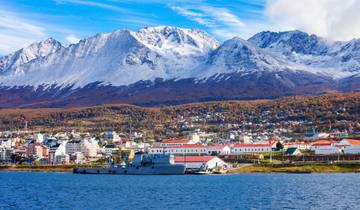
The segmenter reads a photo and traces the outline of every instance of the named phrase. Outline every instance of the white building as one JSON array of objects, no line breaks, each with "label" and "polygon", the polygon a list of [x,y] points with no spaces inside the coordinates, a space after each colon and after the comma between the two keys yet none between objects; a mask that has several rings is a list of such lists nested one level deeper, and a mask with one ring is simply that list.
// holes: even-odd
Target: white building
[{"label": "white building", "polygon": [[69,163],[69,159],[70,159],[68,154],[66,154],[66,147],[67,141],[62,141],[61,144],[56,147],[50,148],[49,153],[49,163],[52,164],[60,164],[60,163],[64,164]]},{"label": "white building", "polygon": [[310,149],[314,151],[315,151],[315,155],[328,155],[341,153],[341,150],[336,146],[336,142],[331,140],[320,140],[311,144]]},{"label": "white building", "polygon": [[38,133],[34,135],[35,142],[40,144],[43,143],[44,139],[44,135],[40,133]]},{"label": "white building", "polygon": [[345,154],[360,154],[360,140],[346,139],[342,139],[337,145],[344,153]]},{"label": "white building", "polygon": [[66,154],[71,155],[76,153],[77,152],[82,152],[81,149],[82,151],[81,145],[81,141],[79,140],[74,140],[67,142],[65,146],[65,148]]},{"label": "white building", "polygon": [[97,157],[97,152],[99,149],[99,147],[97,141],[93,139],[86,139],[82,140],[75,140],[67,142],[66,147],[66,154],[71,155],[73,155],[78,152],[82,153],[85,157]]},{"label": "white building", "polygon": [[269,143],[265,143],[261,144],[235,144],[232,146],[231,147],[231,154],[234,155],[251,154],[265,152],[271,152],[272,150],[273,145]]},{"label": "white building", "polygon": [[327,146],[320,146],[315,149],[315,155],[326,155],[337,154],[341,153],[341,151],[338,147],[331,145]]},{"label": "white building", "polygon": [[10,161],[11,159],[12,151],[13,151],[12,149],[8,147],[4,147],[0,146],[0,162],[5,161]]},{"label": "white building", "polygon": [[94,139],[86,139],[82,141],[81,147],[81,151],[85,156],[86,157],[97,157],[98,155],[98,151],[100,148],[97,141]]},{"label": "white building", "polygon": [[242,143],[246,144],[250,144],[252,142],[252,138],[250,136],[243,134],[242,133],[239,137],[239,141]]},{"label": "white building", "polygon": [[191,170],[191,169],[195,170],[201,168],[211,169],[220,168],[228,168],[231,166],[225,162],[221,159],[215,156],[175,156],[175,163],[184,164],[186,165],[186,168]]},{"label": "white building", "polygon": [[104,133],[104,140],[108,142],[109,143],[121,142],[121,137],[114,131],[108,131]]},{"label": "white building", "polygon": [[207,146],[194,144],[188,144],[190,145],[171,146],[165,147],[159,146],[155,146],[151,148],[147,149],[150,154],[163,154],[186,155],[195,155],[193,154],[200,155],[223,155],[230,154],[230,147],[226,145],[211,146]]}]

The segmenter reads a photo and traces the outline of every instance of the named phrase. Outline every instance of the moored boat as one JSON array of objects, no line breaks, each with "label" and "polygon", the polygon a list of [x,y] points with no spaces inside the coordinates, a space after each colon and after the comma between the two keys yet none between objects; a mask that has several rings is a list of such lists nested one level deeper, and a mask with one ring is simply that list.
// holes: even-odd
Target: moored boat
[{"label": "moored boat", "polygon": [[140,152],[136,153],[133,161],[118,165],[113,165],[112,167],[104,168],[75,168],[72,173],[81,174],[107,174],[130,175],[177,175],[184,174],[186,168],[184,164],[175,164],[174,157],[173,155],[163,154],[152,154],[152,155]]}]

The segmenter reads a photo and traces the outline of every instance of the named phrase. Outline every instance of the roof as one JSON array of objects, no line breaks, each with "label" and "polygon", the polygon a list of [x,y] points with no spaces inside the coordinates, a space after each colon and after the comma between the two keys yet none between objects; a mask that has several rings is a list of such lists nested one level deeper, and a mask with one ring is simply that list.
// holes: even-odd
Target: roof
[{"label": "roof", "polygon": [[176,163],[177,162],[200,162],[204,163],[209,161],[213,159],[214,158],[216,158],[216,156],[175,156],[174,158]]},{"label": "roof", "polygon": [[291,147],[287,149],[284,154],[287,155],[293,155],[297,150],[297,148],[295,147]]},{"label": "roof", "polygon": [[160,141],[162,142],[160,143],[187,143],[191,141],[192,140],[180,139],[165,139]]},{"label": "roof", "polygon": [[360,146],[360,140],[348,139],[346,140],[352,145]]},{"label": "roof", "polygon": [[320,141],[316,141],[312,143],[312,146],[328,146],[332,145],[335,141],[331,140],[318,140]]},{"label": "roof", "polygon": [[360,140],[350,139],[344,139],[343,142],[345,140],[348,144],[349,145],[356,146],[360,146]]},{"label": "roof", "polygon": [[187,144],[185,145],[169,146],[163,147],[165,146],[154,146],[151,148],[162,148],[166,149],[179,148],[179,149],[183,148],[187,149],[188,148],[199,148],[216,149],[221,149],[225,147],[226,146],[228,145],[217,145],[211,146],[195,144]]},{"label": "roof", "polygon": [[271,144],[235,144],[231,147],[270,147],[273,145]]}]

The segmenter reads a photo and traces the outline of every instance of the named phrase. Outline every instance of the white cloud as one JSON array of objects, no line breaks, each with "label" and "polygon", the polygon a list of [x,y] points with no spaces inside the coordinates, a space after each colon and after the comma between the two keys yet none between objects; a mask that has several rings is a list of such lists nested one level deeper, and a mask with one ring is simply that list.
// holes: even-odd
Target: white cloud
[{"label": "white cloud", "polygon": [[170,8],[179,14],[188,18],[202,25],[204,25],[210,27],[214,27],[215,21],[211,19],[212,18],[208,15],[204,13],[199,11],[197,12],[190,9],[180,7],[176,6],[174,6]]},{"label": "white cloud", "polygon": [[116,11],[121,12],[127,12],[127,10],[121,7],[112,5],[112,4],[101,3],[99,2],[88,0],[55,0],[56,3],[61,4],[69,3],[74,4],[89,6],[101,8],[103,9]]},{"label": "white cloud", "polygon": [[178,6],[169,7],[173,10],[179,14],[204,26],[207,27],[210,33],[223,40],[229,39],[238,36],[244,38],[248,38],[254,34],[260,29],[265,27],[262,23],[254,21],[244,21],[239,17],[229,10],[225,8],[217,7],[206,5],[197,5],[180,7]]},{"label": "white cloud", "polygon": [[289,0],[267,0],[266,5],[266,14],[272,24],[280,30],[298,29],[306,32],[315,34],[337,40],[349,40],[353,38],[360,38],[360,0],[303,0],[299,1]]},{"label": "white cloud", "polygon": [[32,43],[46,38],[47,36],[45,28],[39,25],[21,17],[14,13],[8,12],[10,11],[0,10],[0,54],[6,54],[12,52],[19,49]]},{"label": "white cloud", "polygon": [[78,43],[80,40],[81,39],[74,35],[68,35],[68,37],[67,35],[65,39],[70,43],[75,44],[73,43]]}]

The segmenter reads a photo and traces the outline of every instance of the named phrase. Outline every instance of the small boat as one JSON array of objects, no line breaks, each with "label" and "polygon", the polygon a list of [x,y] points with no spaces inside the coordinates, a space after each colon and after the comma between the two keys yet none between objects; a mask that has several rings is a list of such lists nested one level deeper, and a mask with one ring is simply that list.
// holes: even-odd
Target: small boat
[{"label": "small boat", "polygon": [[220,168],[216,168],[213,172],[213,174],[226,174],[228,171],[225,169]]},{"label": "small boat", "polygon": [[73,169],[73,173],[78,174],[107,174],[130,175],[180,175],[185,173],[186,168],[184,164],[175,164],[174,157],[173,155],[165,154],[149,154],[141,152],[136,153],[133,161],[118,165],[114,165],[110,167],[104,168],[77,168]]}]

